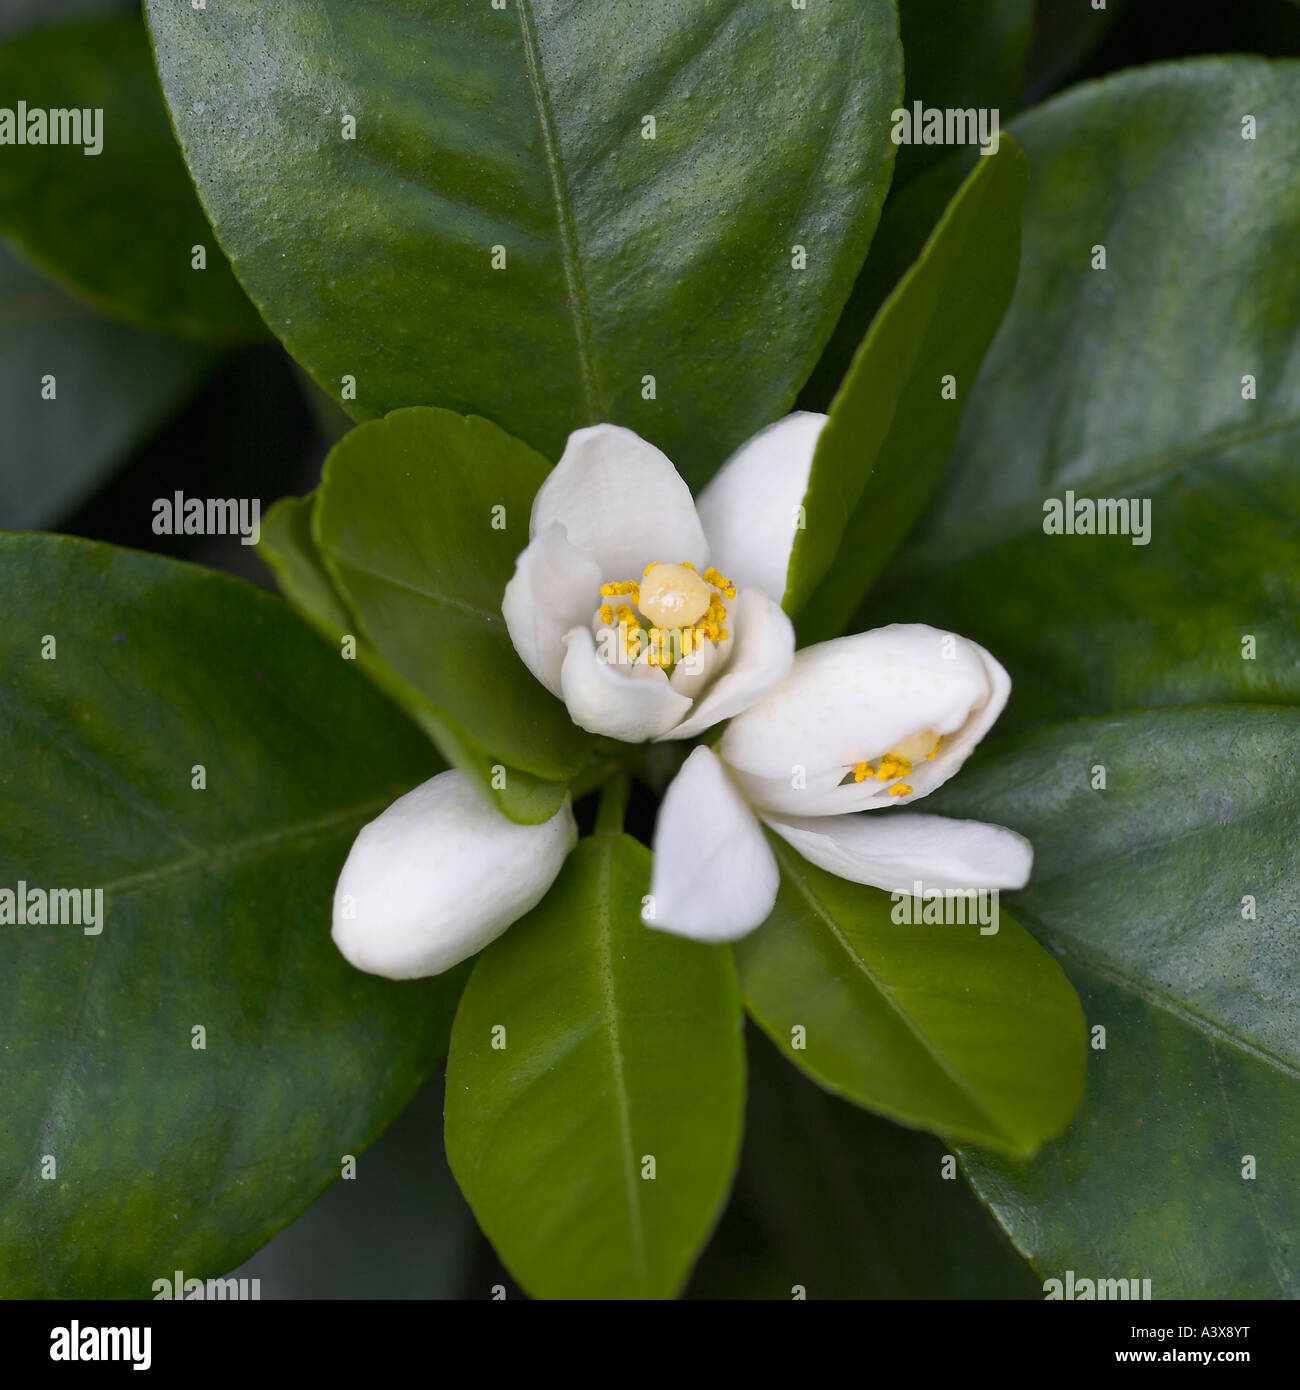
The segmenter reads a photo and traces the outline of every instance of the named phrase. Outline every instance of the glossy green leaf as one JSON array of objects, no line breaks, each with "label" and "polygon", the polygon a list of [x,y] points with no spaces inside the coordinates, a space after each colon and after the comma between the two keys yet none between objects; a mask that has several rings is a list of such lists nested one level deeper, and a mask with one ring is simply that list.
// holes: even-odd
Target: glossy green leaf
[{"label": "glossy green leaf", "polygon": [[[966,410],[948,473],[916,538],[890,567],[858,624],[920,619],[985,643],[1011,671],[1018,693],[1007,713],[1011,726],[1118,708],[1211,700],[1291,701],[1300,696],[1300,575],[1294,531],[1300,484],[1293,460],[1300,441],[1300,258],[1300,63],[1228,58],[1147,68],[1074,91],[1014,123],[1032,164],[1019,287]],[[1141,510],[1129,519],[1147,535],[1045,535],[1046,506],[1079,498],[1132,499]],[[1256,117],[1257,139],[1243,140],[1242,113]],[[1093,270],[1094,248],[1103,246],[1107,268]]]},{"label": "glossy green leaf", "polygon": [[325,466],[313,523],[316,545],[347,604],[389,667],[423,697],[452,731],[541,779],[566,780],[588,761],[592,740],[572,723],[564,706],[537,681],[519,659],[506,630],[500,604],[517,556],[526,546],[533,495],[550,468],[542,457],[486,420],[428,408],[411,408],[351,431],[332,451]]},{"label": "glossy green leaf", "polygon": [[1088,1096],[1073,1128],[1026,1166],[969,1150],[963,1155],[968,1174],[1008,1232],[1044,1277],[1145,1277],[1156,1299],[1300,1296],[1300,1197],[1294,1171],[1300,1112],[1300,876],[1295,851],[1300,829],[1300,710],[1229,705],[1140,712],[1046,727],[992,751],[937,795],[939,810],[1001,821],[1033,837],[1037,859],[1030,887],[1016,896],[1016,913],[1057,954],[1082,995],[1090,1033]]},{"label": "glossy green leaf", "polygon": [[517,1280],[535,1297],[664,1298],[679,1291],[725,1200],[738,1156],[744,1098],[743,1015],[733,964],[725,947],[706,946],[645,928],[638,914],[650,877],[650,852],[628,837],[601,833],[580,843],[544,902],[480,955],[456,1016],[448,1065],[446,1138],[451,1167],[482,1227]]},{"label": "glossy green leaf", "polygon": [[[1019,255],[1019,218],[1027,177],[1024,155],[1009,137],[995,154],[983,158],[962,186],[921,253],[874,320],[835,399],[819,441],[805,500],[805,529],[797,530],[784,605],[793,613],[809,608],[799,632],[805,643],[836,636],[925,505],[942,472],[974,378],[1014,291]],[[947,377],[952,377],[952,399],[944,396]]]},{"label": "glossy green leaf", "polygon": [[[15,530],[58,523],[137,445],[151,434],[194,388],[215,359],[210,348],[165,339],[113,321],[91,311],[0,245],[0,528]],[[42,399],[44,377],[54,377],[54,400]]]},{"label": "glossy green leaf", "polygon": [[1084,1069],[1082,1017],[1076,995],[1054,961],[1005,911],[985,925],[895,923],[891,895],[840,879],[806,862],[783,842],[771,837],[782,871],[776,908],[764,925],[734,948],[749,1011],[789,1059],[826,1087],[892,1119],[1018,1155],[1030,1154],[1069,1123],[1080,1101]]},{"label": "glossy green leaf", "polygon": [[[1035,0],[899,0],[900,29],[904,48],[906,80],[905,105],[920,101],[926,108],[997,109],[1000,121],[1008,121],[1018,108],[1034,21]],[[894,184],[900,187],[922,169],[951,152],[943,146],[910,145],[900,146]]]},{"label": "glossy green leaf", "polygon": [[514,0],[505,8],[386,0],[360,7],[350,0],[225,0],[202,15],[166,0],[146,4],[170,108],[203,201],[245,284],[286,346],[335,397],[345,374],[356,378],[356,419],[424,403],[486,416],[555,458],[569,430],[608,418],[658,443],[696,484],[757,428],[784,414],[829,332],[871,238],[894,162],[888,115],[901,98],[901,57],[892,0],[860,0],[852,7],[737,4],[732,0],[609,0],[601,5]]},{"label": "glossy green leaf", "polygon": [[430,736],[448,762],[475,780],[485,795],[491,795],[509,818],[522,823],[541,823],[557,812],[566,792],[566,783],[540,779],[515,768],[502,768],[503,775],[494,775],[495,757],[439,716],[432,706],[390,668],[366,639],[355,631],[358,626],[322,561],[312,533],[315,496],[282,498],[269,510],[262,525],[261,552],[275,573],[283,593],[292,605],[342,651],[343,640],[350,635],[355,643],[355,659],[371,680],[392,699]]},{"label": "glossy green leaf", "polygon": [[428,745],[279,602],[243,583],[159,558],[81,541],[32,534],[0,538],[0,588],[8,601],[0,636],[0,793],[9,809],[0,827],[0,890],[102,889],[98,934],[74,925],[0,924],[0,1112],[0,1290],[5,1296],[150,1297],[155,1278],[223,1276],[312,1200],[403,1107],[442,1052],[458,977],[401,985],[360,974],[342,960],[328,936],[334,879],[357,829],[432,770]]},{"label": "glossy green leaf", "polygon": [[[52,111],[76,113],[76,126],[64,123],[57,132],[66,140],[78,132],[85,143],[4,144],[0,163],[0,232],[14,239],[30,258],[100,310],[146,328],[214,341],[238,341],[261,333],[259,318],[234,278],[206,222],[173,137],[152,64],[147,36],[137,16],[86,21],[32,32],[0,45],[0,91],[22,97],[29,117],[24,137],[35,133],[34,116]],[[195,246],[206,247],[206,269],[192,268]],[[85,112],[103,113],[86,125]],[[101,147],[92,155],[94,132]]]}]

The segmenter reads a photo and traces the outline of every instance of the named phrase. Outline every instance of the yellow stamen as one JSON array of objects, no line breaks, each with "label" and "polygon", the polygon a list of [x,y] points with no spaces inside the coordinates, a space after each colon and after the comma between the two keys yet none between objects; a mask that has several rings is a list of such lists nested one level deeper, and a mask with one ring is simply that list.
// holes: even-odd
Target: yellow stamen
[{"label": "yellow stamen", "polygon": [[861,783],[875,771],[870,763],[864,761],[855,765],[853,769],[853,780],[857,783]]},{"label": "yellow stamen", "polygon": [[614,621],[613,607],[609,604],[603,604],[599,610],[599,616],[602,622],[607,625],[612,625]]},{"label": "yellow stamen", "polygon": [[889,795],[894,796],[902,796],[911,794],[914,789],[910,786],[899,781],[889,788]]},{"label": "yellow stamen", "polygon": [[907,759],[891,753],[881,758],[879,768],[876,775],[880,781],[888,781],[909,774],[912,766],[911,762]]}]

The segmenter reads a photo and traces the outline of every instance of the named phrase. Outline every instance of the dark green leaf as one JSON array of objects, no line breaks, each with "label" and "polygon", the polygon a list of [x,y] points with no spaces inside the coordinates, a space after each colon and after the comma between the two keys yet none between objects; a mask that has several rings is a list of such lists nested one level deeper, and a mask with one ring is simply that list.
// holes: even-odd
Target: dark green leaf
[{"label": "dark green leaf", "polygon": [[[1300,1198],[1293,1170],[1300,1127],[1300,882],[1295,851],[1300,832],[1300,714],[1292,708],[1211,706],[1120,715],[1044,728],[993,751],[937,795],[944,811],[1001,821],[1034,837],[1037,859],[1031,887],[1016,896],[1016,912],[1059,957],[1082,995],[1090,1029],[1104,1028],[1104,1049],[1092,1035],[1087,1100],[1072,1130],[1024,1167],[969,1150],[963,1157],[974,1185],[1043,1277],[1148,1277],[1155,1299],[1300,1296]],[[1256,1176],[1243,1175],[1246,1155],[1254,1157]]]},{"label": "dark green leaf", "polygon": [[[608,0],[601,5],[515,0],[506,9],[347,0],[224,0],[201,15],[167,0],[146,4],[173,116],[203,200],[245,283],[288,348],[336,398],[344,375],[355,377],[357,419],[423,403],[486,415],[555,458],[568,431],[605,418],[634,428],[666,450],[696,484],[757,428],[783,414],[829,332],[871,238],[894,160],[888,115],[901,97],[901,59],[892,0],[860,0],[852,7],[735,4],[735,0]],[[806,269],[793,269],[797,246],[807,250]],[[505,269],[493,269],[494,247],[504,248]]]},{"label": "dark green leaf", "polygon": [[1109,0],[1101,10],[1079,0],[1037,0],[1038,13],[1026,71],[1026,97],[1028,101],[1039,101],[1056,89],[1089,59],[1101,44],[1123,11],[1125,0]]},{"label": "dark green leaf", "polygon": [[[1300,507],[1300,375],[1295,370],[1300,319],[1300,64],[1226,58],[1147,68],[1077,90],[1014,123],[1034,171],[1026,204],[1020,285],[966,409],[950,468],[918,536],[891,567],[859,622],[924,620],[984,642],[1010,669],[1018,690],[1007,715],[1013,725],[1124,707],[1220,700],[1292,701],[1300,697],[1300,577],[1294,519]],[[1045,535],[1046,506],[1068,494],[1149,505],[1148,545],[1131,535]],[[1257,139],[1243,140],[1241,117],[1257,121]],[[1106,247],[1106,269],[1091,269],[1098,246]]]},{"label": "dark green leaf", "polygon": [[517,556],[526,546],[532,498],[550,468],[542,457],[486,420],[434,409],[412,407],[351,431],[327,458],[314,520],[315,540],[344,598],[384,660],[432,706],[453,733],[492,751],[504,761],[544,779],[565,781],[587,761],[591,739],[572,723],[564,706],[539,684],[517,656],[505,627],[500,604]]},{"label": "dark green leaf", "polygon": [[[1034,20],[1034,0],[899,0],[900,26],[905,58],[907,106],[919,100],[926,108],[997,110],[1001,121],[1007,120],[1018,108]],[[900,185],[947,152],[944,147],[911,144],[900,147],[894,184]]]},{"label": "dark green leaf", "polygon": [[1003,1299],[1041,1296],[1041,1285],[946,1158],[945,1146],[931,1136],[894,1125],[825,1092],[791,1066],[756,1029],[748,1047],[749,1092],[743,1153],[731,1201],[687,1291],[691,1298],[791,1299],[800,1286],[808,1299]]},{"label": "dark green leaf", "polygon": [[[155,1278],[223,1276],[305,1206],[403,1107],[440,1054],[459,977],[402,985],[363,975],[344,963],[328,936],[333,882],[356,830],[431,770],[428,745],[275,599],[240,582],[165,560],[70,539],[30,535],[0,539],[0,587],[9,602],[0,635],[0,793],[9,809],[0,828],[0,889],[103,889],[102,931],[92,936],[76,925],[0,925],[0,1009],[4,1030],[0,1147],[0,1286],[5,1296],[150,1297]],[[53,659],[42,659],[46,636],[58,641]],[[193,788],[196,766],[206,769],[206,788]]]},{"label": "dark green leaf", "polygon": [[[0,480],[0,528],[15,530],[57,523],[188,395],[214,360],[210,349],[158,337],[105,318],[85,307],[0,246]],[[43,377],[53,376],[55,399],[42,399]]]},{"label": "dark green leaf", "polygon": [[[1009,137],[994,155],[983,158],[959,191],[919,257],[876,317],[834,402],[818,444],[805,503],[806,528],[796,532],[785,603],[793,614],[809,606],[799,634],[806,643],[836,636],[925,505],[941,474],[974,378],[1014,290],[1019,256],[1019,218],[1027,177],[1024,155]],[[944,398],[945,378],[952,376],[953,399]]]},{"label": "dark green leaf", "polygon": [[373,682],[403,708],[430,737],[450,763],[474,779],[485,793],[494,796],[504,813],[517,822],[538,823],[549,819],[559,808],[566,792],[566,783],[542,780],[515,768],[503,768],[503,776],[494,776],[495,757],[439,717],[431,705],[390,668],[364,637],[354,631],[358,627],[325,567],[312,535],[314,494],[305,498],[283,498],[269,510],[262,526],[261,551],[276,575],[280,587],[293,606],[342,651],[342,640],[351,635],[356,643],[355,659]]},{"label": "dark green leaf", "polygon": [[989,1145],[1005,1153],[1029,1154],[1068,1124],[1080,1101],[1083,1079],[1083,1028],[1078,999],[1057,965],[1005,911],[1000,913],[992,933],[978,924],[910,925],[893,922],[891,895],[840,879],[808,863],[773,837],[783,876],[776,906],[768,922],[735,947],[741,982],[752,1015],[791,1060],[824,1086],[901,1123]]},{"label": "dark green leaf", "polygon": [[[98,155],[79,144],[5,144],[0,162],[0,232],[13,238],[32,260],[101,310],[144,327],[214,341],[238,341],[261,333],[259,319],[231,272],[205,220],[174,139],[153,68],[147,37],[138,16],[91,20],[32,32],[0,45],[0,88],[13,111],[20,93],[29,113],[73,112],[83,140],[91,137],[82,124],[85,112],[103,112],[97,128],[103,145]],[[191,268],[195,246],[206,247],[206,269]]]},{"label": "dark green leaf", "polygon": [[[721,1210],[738,1156],[744,1096],[743,1015],[732,962],[726,948],[701,945],[643,927],[638,913],[650,879],[650,853],[629,837],[601,834],[580,843],[545,901],[482,954],[467,987],[453,1028],[447,1087],[447,1150],[453,1171],[485,1232],[518,1281],[534,1296],[597,1298],[671,1297],[679,1290]],[[492,1046],[496,1028],[504,1029],[503,1046]]]}]

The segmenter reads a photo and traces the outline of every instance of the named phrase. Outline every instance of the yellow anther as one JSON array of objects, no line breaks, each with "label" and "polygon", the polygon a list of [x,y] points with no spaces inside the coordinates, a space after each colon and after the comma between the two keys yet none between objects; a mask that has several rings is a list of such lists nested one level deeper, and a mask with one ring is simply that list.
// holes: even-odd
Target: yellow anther
[{"label": "yellow anther", "polygon": [[907,775],[911,770],[912,765],[909,760],[891,753],[881,758],[879,768],[876,774],[879,780],[886,781]]},{"label": "yellow anther", "polygon": [[733,582],[725,577],[715,567],[707,567],[703,576],[705,580],[719,590],[726,599],[735,599],[737,592]]},{"label": "yellow anther", "polygon": [[901,782],[898,782],[889,788],[889,795],[894,796],[902,796],[911,794],[914,789],[910,786]]},{"label": "yellow anther", "polygon": [[630,596],[634,602],[638,602],[639,592],[639,584],[635,581],[617,581],[601,584],[600,592],[602,596]]},{"label": "yellow anther", "polygon": [[654,569],[659,562],[652,562],[646,566],[643,571],[643,578],[650,573],[651,570]]},{"label": "yellow anther", "polygon": [[870,763],[864,761],[855,765],[853,769],[853,778],[856,783],[861,783],[874,773],[875,770]]},{"label": "yellow anther", "polygon": [[614,609],[615,616],[620,624],[628,624],[639,628],[639,622],[635,610],[627,604],[620,604]]},{"label": "yellow anther", "polygon": [[925,756],[927,760],[933,759],[944,742],[944,736],[940,735],[934,746]]},{"label": "yellow anther", "polygon": [[612,625],[614,621],[614,617],[613,610],[610,604],[603,604],[599,610],[599,616],[601,621],[607,625]]}]

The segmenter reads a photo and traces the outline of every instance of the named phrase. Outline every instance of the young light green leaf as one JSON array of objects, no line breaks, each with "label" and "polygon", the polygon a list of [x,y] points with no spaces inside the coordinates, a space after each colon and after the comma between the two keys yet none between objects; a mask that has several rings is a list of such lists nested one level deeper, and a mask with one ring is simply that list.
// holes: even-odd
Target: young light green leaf
[{"label": "young light green leaf", "polygon": [[513,649],[500,606],[517,557],[527,544],[532,498],[550,467],[541,456],[488,421],[431,408],[411,408],[353,430],[329,453],[313,520],[315,543],[342,596],[385,662],[432,706],[438,717],[508,763],[545,780],[566,781],[589,760],[592,739],[572,723],[565,708],[533,677]]},{"label": "young light green leaf", "polygon": [[983,158],[955,196],[919,257],[876,316],[835,399],[817,448],[805,501],[804,527],[796,532],[784,605],[791,613],[804,613],[799,632],[805,643],[835,636],[902,540],[938,482],[975,376],[1014,290],[1019,258],[1019,220],[1028,175],[1024,156],[1012,140],[1004,139],[996,154]]},{"label": "young light green leaf", "polygon": [[609,419],[652,439],[697,486],[741,441],[786,411],[835,320],[869,243],[894,164],[889,115],[901,96],[901,58],[893,0],[856,0],[850,15],[833,6],[658,0],[650,13],[638,0],[573,5],[551,0],[514,0],[506,7],[327,0],[223,0],[200,17],[169,0],[146,4],[162,78],[185,153],[205,204],[244,281],[287,348],[360,420],[413,404],[437,405],[488,416],[554,459],[571,429]]},{"label": "young light green leaf", "polygon": [[203,340],[230,342],[256,337],[264,331],[257,314],[235,279],[205,219],[172,134],[152,64],[148,39],[137,15],[83,21],[35,31],[0,44],[0,92],[21,93],[26,104],[23,143],[6,144],[0,164],[0,232],[13,238],[29,258],[102,311],[146,328]]},{"label": "young light green leaf", "polygon": [[936,795],[944,812],[995,819],[1033,835],[1038,859],[1032,884],[1016,898],[1016,911],[1063,963],[1083,997],[1090,1037],[1088,1096],[1074,1126],[1028,1165],[1012,1164],[968,1148],[962,1158],[976,1189],[1043,1278],[1147,1276],[1155,1298],[1294,1298],[1300,1294],[1300,1197],[1294,1179],[1294,1137],[1300,1127],[1300,879],[1295,850],[1300,826],[1300,710],[1224,704],[1119,715],[1046,727],[996,748]]},{"label": "young light green leaf", "polygon": [[507,817],[520,823],[542,823],[558,810],[566,791],[565,782],[547,781],[497,762],[494,756],[474,742],[467,732],[438,715],[431,705],[389,667],[362,634],[355,631],[359,626],[347,608],[319,554],[311,531],[316,494],[301,498],[282,498],[269,510],[263,522],[260,552],[274,571],[283,593],[293,606],[343,652],[342,644],[351,638],[354,659],[371,680],[392,699],[427,733],[447,761],[473,779],[485,795],[493,796]]},{"label": "young light green leaf", "polygon": [[481,1226],[514,1276],[534,1296],[573,1298],[665,1298],[679,1292],[726,1199],[739,1150],[744,1097],[743,1014],[732,961],[725,947],[702,945],[644,927],[639,913],[650,875],[650,853],[627,836],[600,833],[580,843],[544,902],[481,955],[468,984],[453,1029],[447,1081],[447,1149],[452,1168]]},{"label": "young light green leaf", "polygon": [[[431,771],[428,744],[278,601],[244,583],[156,557],[76,540],[30,534],[0,538],[0,588],[8,602],[0,636],[0,792],[8,808],[0,832],[0,914],[14,915],[23,886],[27,921],[0,924],[0,997],[5,1059],[0,1085],[0,1287],[6,1297],[151,1297],[156,1278],[223,1276],[301,1210],[399,1113],[441,1054],[460,975],[402,986],[358,973],[345,963],[329,939],[330,905],[337,873],[358,828]],[[90,908],[94,926],[34,921],[32,902],[54,909]]]},{"label": "young light green leaf", "polygon": [[1084,1067],[1083,1022],[1078,999],[1058,966],[1004,910],[984,924],[927,924],[893,921],[891,895],[840,879],[806,862],[783,842],[771,837],[783,873],[776,907],[766,923],[734,948],[749,1012],[793,1062],[826,1087],[901,1123],[981,1143],[1001,1152],[1027,1156],[1068,1124],[1081,1098]]}]

